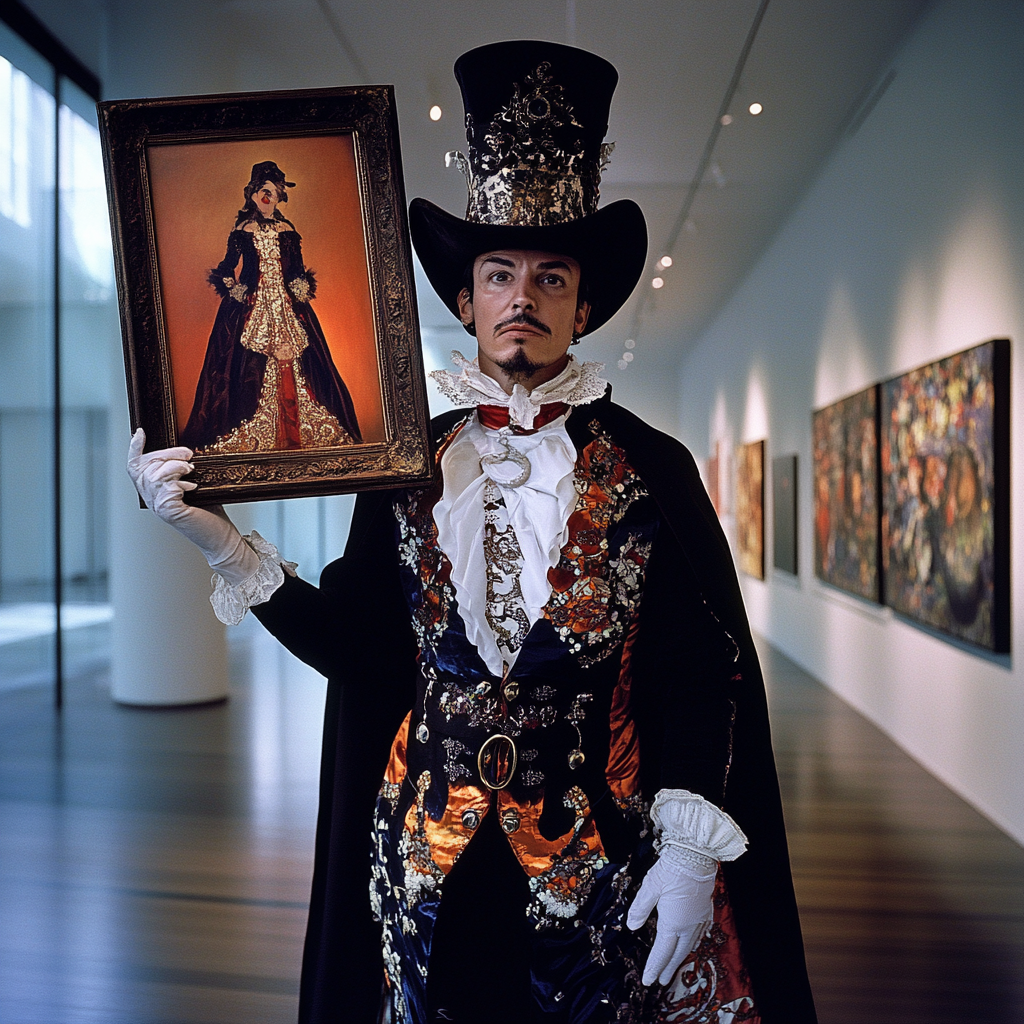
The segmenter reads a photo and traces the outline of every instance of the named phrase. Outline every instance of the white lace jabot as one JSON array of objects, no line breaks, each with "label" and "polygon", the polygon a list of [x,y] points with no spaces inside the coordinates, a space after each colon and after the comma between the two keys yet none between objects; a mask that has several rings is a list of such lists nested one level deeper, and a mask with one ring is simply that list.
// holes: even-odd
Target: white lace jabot
[{"label": "white lace jabot", "polygon": [[[475,415],[453,440],[442,457],[443,494],[433,511],[440,547],[452,564],[452,581],[469,638],[477,648],[489,671],[500,677],[503,662],[513,664],[519,651],[500,647],[486,615],[488,566],[484,543],[485,529],[484,491],[497,484],[523,557],[519,579],[524,609],[531,627],[540,617],[551,592],[547,571],[557,563],[576,498],[574,475],[577,452],[565,428],[566,414],[528,435],[516,434],[508,428],[486,429]],[[457,351],[452,358],[462,372],[436,371],[432,374],[445,396],[460,405],[495,405],[509,408],[510,423],[531,430],[537,410],[547,403],[562,402],[572,407],[593,401],[604,394],[608,383],[599,376],[602,363],[578,363],[573,357],[560,375],[530,392],[516,384],[511,396]],[[530,461],[530,472],[525,482],[511,487],[508,462],[482,463],[481,458],[498,454],[510,447]]]},{"label": "white lace jabot", "polygon": [[570,354],[568,364],[558,376],[530,391],[515,383],[511,396],[503,390],[498,382],[481,371],[476,360],[469,361],[456,349],[450,354],[460,373],[444,370],[433,371],[430,375],[435,381],[443,395],[458,406],[494,405],[508,408],[511,424],[526,429],[532,429],[535,416],[542,405],[561,401],[572,407],[591,402],[603,396],[610,382],[599,376],[605,364],[593,362],[580,363]]}]

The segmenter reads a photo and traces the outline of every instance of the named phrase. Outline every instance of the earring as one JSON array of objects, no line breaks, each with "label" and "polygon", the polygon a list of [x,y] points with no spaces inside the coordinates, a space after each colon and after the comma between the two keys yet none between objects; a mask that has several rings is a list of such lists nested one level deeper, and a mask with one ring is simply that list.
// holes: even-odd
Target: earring
[{"label": "earring", "polygon": [[572,339],[570,343],[572,345],[578,345],[581,340],[581,335],[574,331],[572,334]]}]

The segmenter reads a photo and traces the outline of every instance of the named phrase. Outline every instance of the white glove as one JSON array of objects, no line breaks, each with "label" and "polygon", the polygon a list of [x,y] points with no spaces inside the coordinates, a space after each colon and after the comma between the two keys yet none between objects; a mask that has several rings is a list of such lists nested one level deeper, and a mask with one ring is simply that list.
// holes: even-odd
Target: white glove
[{"label": "white glove", "polygon": [[710,867],[699,866],[688,852],[670,846],[663,848],[657,861],[648,872],[628,912],[627,926],[634,931],[643,926],[656,905],[658,911],[656,937],[645,967],[642,980],[644,985],[651,985],[656,979],[662,985],[667,985],[687,955],[695,948],[711,926],[714,914],[713,897],[718,862],[705,858]]},{"label": "white glove", "polygon": [[143,454],[145,435],[140,427],[130,441],[127,471],[144,502],[155,514],[200,548],[211,568],[231,584],[238,584],[252,577],[260,567],[260,557],[245,541],[219,505],[212,510],[186,505],[183,500],[183,493],[196,489],[197,483],[181,479],[195,467],[189,462],[193,452],[186,447],[176,447]]},{"label": "white glove", "polygon": [[650,812],[656,836],[655,848],[659,853],[659,859],[648,872],[628,913],[627,924],[632,931],[641,928],[655,907],[658,911],[656,937],[643,974],[643,985],[650,985],[657,979],[661,985],[667,985],[685,958],[698,944],[713,923],[713,894],[719,862],[735,860],[746,850],[747,838],[729,815],[697,794],[681,789],[661,789],[656,796]]}]

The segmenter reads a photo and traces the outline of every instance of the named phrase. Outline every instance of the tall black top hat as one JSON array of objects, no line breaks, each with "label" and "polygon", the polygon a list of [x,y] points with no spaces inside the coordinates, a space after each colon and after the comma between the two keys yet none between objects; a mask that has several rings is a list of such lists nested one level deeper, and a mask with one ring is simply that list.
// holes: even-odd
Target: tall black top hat
[{"label": "tall black top hat", "polygon": [[603,143],[612,96],[618,77],[615,67],[597,55],[571,47],[541,41],[509,41],[476,48],[461,56],[455,66],[466,112],[468,155],[449,154],[466,175],[470,192],[465,220],[454,217],[424,199],[414,199],[409,209],[412,238],[430,282],[448,307],[458,316],[457,297],[462,288],[465,269],[480,253],[497,249],[541,250],[571,256],[581,264],[591,308],[586,334],[604,324],[627,301],[644,269],[647,249],[646,225],[640,207],[626,199],[598,210],[600,175],[612,147]]}]

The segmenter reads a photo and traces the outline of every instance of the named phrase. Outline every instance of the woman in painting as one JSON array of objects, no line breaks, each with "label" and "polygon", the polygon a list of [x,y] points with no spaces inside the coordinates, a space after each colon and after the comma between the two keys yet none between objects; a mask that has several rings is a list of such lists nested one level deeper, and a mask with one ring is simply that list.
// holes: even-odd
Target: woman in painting
[{"label": "woman in painting", "polygon": [[245,201],[229,237],[225,259],[210,272],[209,281],[221,297],[189,419],[179,441],[200,455],[346,445],[362,441],[350,395],[335,367],[318,320],[310,304],[317,290],[314,274],[303,266],[300,235],[278,209],[288,198],[286,189],[294,186],[272,160],[254,164],[250,180],[243,190]]}]

